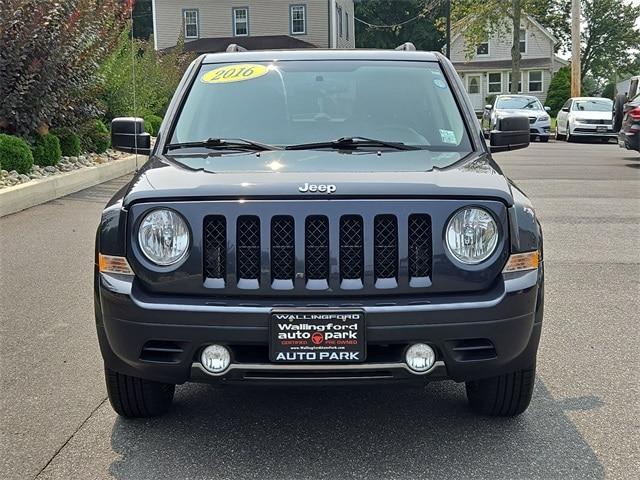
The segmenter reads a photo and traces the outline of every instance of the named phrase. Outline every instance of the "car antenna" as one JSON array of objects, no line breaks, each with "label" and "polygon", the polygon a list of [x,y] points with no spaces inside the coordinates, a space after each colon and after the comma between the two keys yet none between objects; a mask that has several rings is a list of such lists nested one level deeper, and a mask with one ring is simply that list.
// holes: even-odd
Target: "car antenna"
[{"label": "car antenna", "polygon": [[139,170],[138,163],[138,141],[137,143],[138,135],[137,109],[136,86],[136,67],[135,63],[136,59],[135,48],[134,30],[133,1],[129,2],[131,26],[131,48],[132,66],[133,98],[133,106],[134,128],[135,172],[137,174]]}]

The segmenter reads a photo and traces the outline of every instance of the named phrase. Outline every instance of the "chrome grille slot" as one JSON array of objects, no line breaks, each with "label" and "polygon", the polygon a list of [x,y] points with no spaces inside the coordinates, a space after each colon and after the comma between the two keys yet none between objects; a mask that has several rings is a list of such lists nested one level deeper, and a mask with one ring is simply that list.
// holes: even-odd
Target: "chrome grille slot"
[{"label": "chrome grille slot", "polygon": [[397,220],[394,215],[377,215],[374,221],[374,271],[376,288],[383,289],[396,288],[398,284],[397,280],[398,272],[398,235]]},{"label": "chrome grille slot", "polygon": [[328,288],[329,268],[329,224],[327,216],[307,216],[305,226],[305,274],[307,281],[307,288],[311,290],[322,290]]},{"label": "chrome grille slot", "polygon": [[340,223],[340,240],[339,257],[341,288],[346,289],[359,289],[363,287],[364,271],[364,255],[363,222],[362,217],[354,215],[341,216]]},{"label": "chrome grille slot", "polygon": [[295,238],[294,219],[290,216],[277,216],[272,218],[271,225],[271,274],[272,288],[277,289],[293,289],[293,283],[295,272]]},{"label": "chrome grille slot", "polygon": [[260,221],[258,216],[240,216],[237,222],[237,260],[237,269],[238,287],[244,289],[255,289],[259,288],[260,269]]},{"label": "chrome grille slot", "polygon": [[422,214],[414,214],[409,217],[408,246],[408,260],[410,283],[410,287],[429,287],[432,267],[432,248],[431,219],[428,215]]},{"label": "chrome grille slot", "polygon": [[224,216],[205,216],[203,229],[204,253],[204,263],[205,285],[209,288],[224,288],[226,283],[226,261],[227,257],[226,232],[226,220]]}]

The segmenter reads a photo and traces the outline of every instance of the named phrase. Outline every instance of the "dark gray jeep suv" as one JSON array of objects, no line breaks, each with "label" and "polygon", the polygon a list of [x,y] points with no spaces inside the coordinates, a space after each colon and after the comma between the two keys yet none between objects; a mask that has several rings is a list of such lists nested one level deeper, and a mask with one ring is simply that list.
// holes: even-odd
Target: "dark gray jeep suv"
[{"label": "dark gray jeep suv", "polygon": [[175,385],[183,382],[344,385],[362,382],[425,382],[447,379],[465,383],[471,408],[485,415],[513,416],[525,411],[531,399],[543,313],[542,231],[529,200],[502,172],[491,156],[492,152],[525,147],[529,142],[528,118],[501,116],[486,144],[474,111],[450,62],[440,54],[414,51],[406,46],[397,51],[237,51],[200,56],[188,69],[171,102],[153,148],[139,118],[118,118],[111,124],[114,148],[151,155],[148,162],[105,208],[96,238],[95,285],[95,316],[111,405],[120,415],[137,418],[161,414],[171,406]]}]

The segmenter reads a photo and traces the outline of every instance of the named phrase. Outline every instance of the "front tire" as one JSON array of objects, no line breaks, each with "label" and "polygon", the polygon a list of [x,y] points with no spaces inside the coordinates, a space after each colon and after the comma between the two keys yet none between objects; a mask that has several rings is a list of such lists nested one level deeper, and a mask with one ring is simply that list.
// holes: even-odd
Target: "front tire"
[{"label": "front tire", "polygon": [[539,138],[541,142],[546,143],[549,141],[549,136],[540,136]]},{"label": "front tire", "polygon": [[105,367],[105,376],[108,395],[112,407],[120,416],[128,418],[145,418],[157,416],[166,413],[172,405],[176,385],[156,382],[118,373]]},{"label": "front tire", "polygon": [[535,380],[535,365],[530,368],[482,380],[466,382],[466,393],[471,408],[477,413],[483,415],[501,417],[512,417],[523,413],[529,406],[532,396]]},{"label": "front tire", "polygon": [[558,126],[556,126],[555,133],[555,140],[558,141],[564,140],[564,135],[561,135],[558,130]]}]

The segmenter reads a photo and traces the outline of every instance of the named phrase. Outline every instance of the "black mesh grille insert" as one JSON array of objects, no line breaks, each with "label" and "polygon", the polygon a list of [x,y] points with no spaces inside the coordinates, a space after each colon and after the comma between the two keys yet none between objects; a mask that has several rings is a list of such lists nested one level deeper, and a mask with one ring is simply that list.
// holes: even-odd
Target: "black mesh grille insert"
[{"label": "black mesh grille insert", "polygon": [[432,251],[431,220],[428,215],[420,214],[416,214],[409,217],[408,247],[409,251],[409,271],[410,277],[431,277]]},{"label": "black mesh grille insert", "polygon": [[327,216],[311,216],[306,218],[305,231],[305,250],[306,278],[310,280],[323,279],[328,279],[329,273],[329,228]]},{"label": "black mesh grille insert", "polygon": [[340,273],[341,279],[363,279],[364,250],[363,245],[363,219],[359,216],[353,216],[343,216],[340,221]]},{"label": "black mesh grille insert", "polygon": [[281,279],[279,280],[289,279],[293,280],[294,276],[295,260],[295,246],[294,219],[290,216],[277,216],[272,218],[271,227],[271,271],[272,279]]},{"label": "black mesh grille insert", "polygon": [[226,275],[226,256],[227,252],[226,239],[226,221],[224,217],[220,216],[206,216],[204,222],[203,234],[204,252],[204,273],[207,278],[225,279]]},{"label": "black mesh grille insert", "polygon": [[375,217],[374,226],[374,255],[375,275],[376,279],[397,278],[398,264],[398,240],[397,221],[395,216],[391,215],[379,215]]},{"label": "black mesh grille insert", "polygon": [[258,279],[260,275],[260,225],[259,218],[255,216],[242,216],[238,218],[237,229],[237,275],[239,279]]}]

